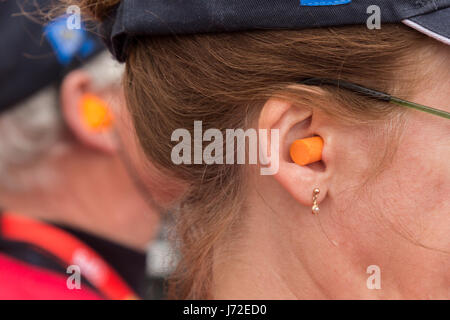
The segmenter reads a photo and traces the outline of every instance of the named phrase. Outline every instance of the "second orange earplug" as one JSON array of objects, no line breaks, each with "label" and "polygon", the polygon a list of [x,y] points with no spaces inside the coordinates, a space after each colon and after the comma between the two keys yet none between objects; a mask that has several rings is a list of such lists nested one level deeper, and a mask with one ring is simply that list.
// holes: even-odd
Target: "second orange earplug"
[{"label": "second orange earplug", "polygon": [[292,160],[297,164],[303,166],[322,160],[322,151],[324,143],[322,138],[318,136],[297,140],[293,142],[290,148],[290,155]]},{"label": "second orange earplug", "polygon": [[98,96],[88,93],[81,98],[80,106],[81,104],[81,115],[85,124],[93,131],[101,131],[110,128],[112,125],[112,116],[106,103],[101,99]]}]

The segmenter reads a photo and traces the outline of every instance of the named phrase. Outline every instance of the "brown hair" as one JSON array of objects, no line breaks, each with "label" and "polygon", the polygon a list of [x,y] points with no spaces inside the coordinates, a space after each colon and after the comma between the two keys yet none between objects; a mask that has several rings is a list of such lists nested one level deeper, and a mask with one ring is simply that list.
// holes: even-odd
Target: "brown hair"
[{"label": "brown hair", "polygon": [[[169,286],[170,298],[210,298],[213,255],[216,245],[235,229],[243,211],[246,167],[235,165],[175,165],[171,159],[171,133],[178,128],[186,128],[192,132],[195,119],[203,121],[203,129],[245,128],[251,126],[264,103],[270,96],[288,96],[300,105],[322,109],[348,124],[358,124],[391,118],[403,110],[384,103],[375,102],[334,88],[322,89],[295,84],[299,79],[311,77],[343,79],[403,97],[408,95],[412,84],[405,80],[410,74],[411,54],[424,43],[422,35],[400,25],[383,25],[381,30],[369,30],[362,26],[354,26],[293,31],[263,31],[160,37],[139,37],[134,39],[129,48],[124,84],[128,106],[133,118],[139,140],[148,158],[170,177],[189,185],[176,215],[178,247],[181,258]],[[88,8],[97,17],[101,18],[116,1],[81,1],[80,6]]]}]

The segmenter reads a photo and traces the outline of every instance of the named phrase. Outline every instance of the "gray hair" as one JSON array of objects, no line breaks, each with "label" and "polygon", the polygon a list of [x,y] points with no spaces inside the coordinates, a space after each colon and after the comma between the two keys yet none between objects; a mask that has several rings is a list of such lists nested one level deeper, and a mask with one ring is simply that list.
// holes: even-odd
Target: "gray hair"
[{"label": "gray hair", "polygon": [[[37,184],[46,183],[51,179],[51,173],[46,169],[39,170],[39,160],[42,156],[61,152],[67,145],[63,133],[65,127],[60,114],[58,88],[54,84],[39,91],[0,116],[0,189],[19,191],[33,187]],[[103,52],[91,60],[80,68],[91,76],[95,87],[104,87],[120,83],[123,72],[123,66],[117,63],[109,53]],[[25,168],[34,167],[32,173]]]}]

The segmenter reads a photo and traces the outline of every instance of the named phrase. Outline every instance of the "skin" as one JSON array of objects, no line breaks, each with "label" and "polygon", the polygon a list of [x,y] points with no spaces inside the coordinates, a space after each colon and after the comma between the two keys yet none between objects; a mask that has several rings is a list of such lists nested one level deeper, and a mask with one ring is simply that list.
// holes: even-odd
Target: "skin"
[{"label": "skin", "polygon": [[[120,116],[125,104],[121,89],[115,86],[98,89],[94,87],[89,75],[83,71],[77,70],[67,75],[61,86],[61,109],[64,121],[73,138],[63,144],[56,145],[28,172],[51,172],[52,174],[46,177],[46,181],[51,181],[44,186],[33,188],[25,192],[0,191],[0,202],[3,207],[16,213],[70,226],[116,242],[128,247],[143,251],[158,232],[159,214],[156,207],[151,206],[133,180],[133,176],[124,162],[122,147],[119,133],[127,129],[129,125],[126,118]],[[114,127],[108,130],[99,132],[90,130],[83,122],[79,112],[79,103],[82,95],[88,92],[93,93],[107,102],[114,115]]]},{"label": "skin", "polygon": [[[271,176],[260,176],[258,167],[250,175],[251,183],[242,214],[245,218],[240,231],[231,235],[216,247],[213,262],[213,282],[211,296],[218,299],[450,299],[450,275],[450,204],[447,197],[450,192],[449,140],[450,130],[448,120],[417,111],[408,111],[404,116],[400,133],[389,141],[384,124],[362,125],[344,125],[310,105],[303,106],[301,102],[272,98],[267,101],[257,121],[259,129],[280,129],[280,162],[278,174]],[[167,207],[180,195],[184,187],[171,182],[169,187],[163,174],[146,161],[142,151],[134,139],[130,121],[121,132],[126,150],[134,169],[158,206]],[[421,60],[429,73],[409,100],[450,111],[448,95],[450,75],[446,66],[450,55],[448,47],[436,46],[436,51]],[[322,161],[305,167],[294,164],[287,154],[292,141],[319,134],[325,141]],[[381,271],[381,290],[372,290],[367,288],[367,267],[377,265]],[[320,213],[316,217],[311,214],[312,190],[320,187],[319,201]],[[383,161],[386,146],[394,149],[392,156]]]},{"label": "skin", "polygon": [[[242,226],[243,232],[239,240],[218,246],[214,268],[213,297],[219,299],[450,299],[450,294],[450,154],[450,120],[413,110],[406,113],[401,134],[396,140],[398,147],[392,158],[385,163],[382,171],[374,175],[375,164],[380,163],[386,144],[381,126],[344,126],[320,111],[294,106],[291,100],[270,99],[265,105],[258,120],[260,127],[280,129],[280,170],[276,176],[254,176],[255,183],[247,198],[246,223]],[[420,80],[420,87],[409,100],[449,111],[450,73],[448,67],[450,48],[440,45],[423,63],[430,75]],[[301,167],[293,163],[288,156],[288,149],[293,140],[319,134],[325,141],[322,163]],[[379,266],[381,273],[381,289],[369,290],[366,284],[370,274],[365,272],[370,265]],[[319,203],[320,213],[315,216],[311,214],[312,190],[320,187]]]}]

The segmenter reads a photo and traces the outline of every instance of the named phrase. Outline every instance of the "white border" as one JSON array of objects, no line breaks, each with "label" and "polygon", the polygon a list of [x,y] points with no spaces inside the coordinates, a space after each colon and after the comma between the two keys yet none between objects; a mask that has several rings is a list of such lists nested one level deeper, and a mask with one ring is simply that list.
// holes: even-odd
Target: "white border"
[{"label": "white border", "polygon": [[450,39],[447,38],[429,30],[418,24],[408,19],[404,19],[406,20],[402,20],[402,24],[403,23],[410,27],[415,29],[420,32],[425,34],[447,45],[450,45]]}]

